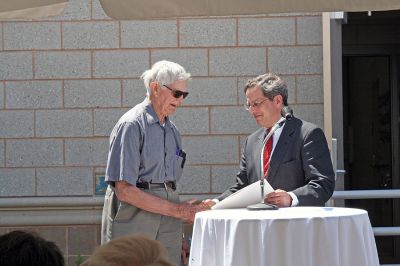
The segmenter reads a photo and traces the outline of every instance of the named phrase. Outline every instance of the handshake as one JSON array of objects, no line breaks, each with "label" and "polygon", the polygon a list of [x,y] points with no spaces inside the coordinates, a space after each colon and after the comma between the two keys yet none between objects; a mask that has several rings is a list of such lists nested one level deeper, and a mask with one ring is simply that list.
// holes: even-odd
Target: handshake
[{"label": "handshake", "polygon": [[194,223],[195,213],[203,211],[210,210],[213,205],[208,204],[207,201],[209,200],[207,200],[200,202],[195,199],[193,199],[182,203],[178,205],[177,213],[177,217],[176,218],[180,219],[190,224]]}]

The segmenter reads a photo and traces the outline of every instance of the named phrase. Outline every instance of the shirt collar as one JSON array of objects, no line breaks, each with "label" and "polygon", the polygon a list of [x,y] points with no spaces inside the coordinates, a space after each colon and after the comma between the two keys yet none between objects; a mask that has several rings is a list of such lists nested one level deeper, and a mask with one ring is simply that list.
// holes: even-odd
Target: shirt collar
[{"label": "shirt collar", "polygon": [[[147,123],[150,125],[157,123],[157,122],[160,123],[160,121],[153,107],[147,98],[142,102],[142,103],[146,112],[145,112],[147,120]],[[165,125],[169,124],[169,119],[167,116],[165,119]]]}]

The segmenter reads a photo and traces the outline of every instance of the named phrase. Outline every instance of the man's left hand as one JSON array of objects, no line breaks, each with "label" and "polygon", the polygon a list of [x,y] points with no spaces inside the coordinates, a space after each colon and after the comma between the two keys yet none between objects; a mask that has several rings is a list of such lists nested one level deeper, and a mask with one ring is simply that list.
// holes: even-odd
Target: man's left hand
[{"label": "man's left hand", "polygon": [[273,204],[279,207],[290,207],[292,203],[292,198],[289,193],[283,190],[279,189],[278,189],[273,192],[269,193],[264,200],[265,203]]}]

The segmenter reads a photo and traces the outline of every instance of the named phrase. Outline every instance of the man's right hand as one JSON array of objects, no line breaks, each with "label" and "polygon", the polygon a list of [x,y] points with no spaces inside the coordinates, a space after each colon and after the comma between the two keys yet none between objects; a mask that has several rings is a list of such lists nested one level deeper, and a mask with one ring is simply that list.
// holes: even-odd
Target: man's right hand
[{"label": "man's right hand", "polygon": [[201,202],[205,204],[210,208],[216,204],[216,202],[211,199],[205,199],[207,200],[204,200]]},{"label": "man's right hand", "polygon": [[181,203],[178,207],[178,214],[179,218],[190,224],[194,223],[195,214],[198,212],[208,210],[211,208],[206,204],[202,203],[198,204],[194,204],[195,200],[194,200],[183,203]]}]

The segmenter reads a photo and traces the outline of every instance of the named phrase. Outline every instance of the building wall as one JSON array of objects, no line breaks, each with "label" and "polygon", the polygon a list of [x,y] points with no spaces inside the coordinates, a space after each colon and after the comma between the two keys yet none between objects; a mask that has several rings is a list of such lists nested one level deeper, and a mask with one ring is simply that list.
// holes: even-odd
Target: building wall
[{"label": "building wall", "polygon": [[141,21],[118,21],[110,19],[103,11],[98,0],[70,0],[64,13],[56,17],[32,21],[0,21],[0,178],[1,182],[0,197],[75,196],[95,196],[96,178],[104,173],[107,156],[109,133],[119,117],[130,108],[144,99],[145,90],[139,76],[155,62],[162,59],[172,60],[182,65],[194,76],[189,86],[190,96],[172,118],[183,135],[183,145],[188,154],[188,162],[178,189],[183,197],[206,197],[210,194],[218,194],[234,182],[238,166],[241,147],[247,135],[257,129],[257,125],[243,107],[245,100],[242,90],[246,79],[268,72],[274,72],[282,76],[287,83],[289,91],[289,102],[293,108],[296,116],[323,126],[322,33],[322,20],[320,14],[273,14],[262,16],[210,18],[191,18]]}]

